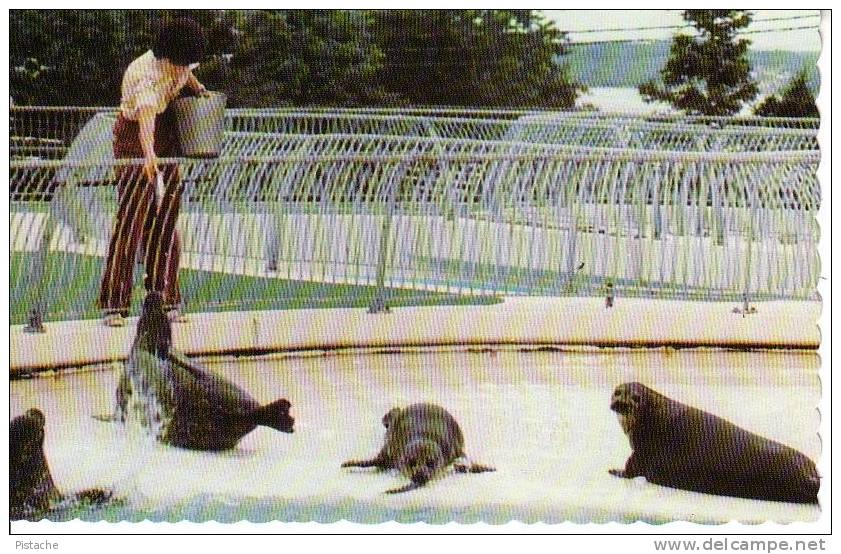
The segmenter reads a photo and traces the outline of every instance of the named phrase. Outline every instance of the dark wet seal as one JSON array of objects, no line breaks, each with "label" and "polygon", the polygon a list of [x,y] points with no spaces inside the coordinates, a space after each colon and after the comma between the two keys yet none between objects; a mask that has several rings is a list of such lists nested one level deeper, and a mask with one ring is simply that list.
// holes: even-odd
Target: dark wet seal
[{"label": "dark wet seal", "polygon": [[151,291],[145,299],[137,329],[137,333],[116,392],[117,406],[115,416],[108,418],[124,421],[129,409],[139,413],[142,425],[153,430],[159,440],[167,444],[188,449],[217,451],[233,448],[247,434],[260,425],[267,426],[285,433],[293,433],[294,419],[289,412],[291,405],[287,399],[279,399],[262,407],[249,393],[227,380],[215,374],[172,348],[171,324],[164,311],[161,293]]},{"label": "dark wet seal", "polygon": [[621,425],[630,442],[633,452],[626,462],[624,470],[609,470],[612,475],[626,478],[645,477],[649,482],[669,487],[711,494],[763,500],[799,503],[816,503],[820,480],[814,462],[799,451],[745,430],[726,420],[696,408],[675,401],[639,383],[626,383],[618,386],[613,393],[610,408],[617,413]]},{"label": "dark wet seal", "polygon": [[420,403],[404,408],[394,408],[383,417],[383,424],[386,428],[385,443],[377,456],[369,460],[353,460],[342,463],[342,467],[375,467],[380,470],[389,469],[396,469],[412,482],[408,485],[387,491],[389,493],[397,493],[412,490],[423,486],[438,475],[447,467],[452,464],[457,471],[475,473],[495,471],[494,468],[470,462],[465,455],[463,434],[456,420],[443,408],[434,404]]},{"label": "dark wet seal", "polygon": [[12,419],[10,423],[9,461],[10,481],[10,520],[26,519],[35,520],[47,518],[57,510],[87,505],[99,505],[111,500],[112,492],[99,489],[91,489],[68,496],[62,495],[54,484],[44,451],[45,425],[45,417],[41,411],[36,408],[32,408],[22,415]]}]

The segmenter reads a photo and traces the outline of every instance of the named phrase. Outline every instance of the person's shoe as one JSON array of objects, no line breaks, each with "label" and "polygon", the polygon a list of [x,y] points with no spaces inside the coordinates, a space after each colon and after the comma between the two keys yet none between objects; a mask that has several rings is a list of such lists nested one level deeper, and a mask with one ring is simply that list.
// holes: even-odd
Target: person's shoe
[{"label": "person's shoe", "polygon": [[114,327],[122,327],[126,325],[126,321],[120,313],[111,313],[105,315],[103,322],[105,326]]},{"label": "person's shoe", "polygon": [[167,314],[168,319],[172,323],[184,323],[188,321],[188,318],[177,309],[171,309]]}]

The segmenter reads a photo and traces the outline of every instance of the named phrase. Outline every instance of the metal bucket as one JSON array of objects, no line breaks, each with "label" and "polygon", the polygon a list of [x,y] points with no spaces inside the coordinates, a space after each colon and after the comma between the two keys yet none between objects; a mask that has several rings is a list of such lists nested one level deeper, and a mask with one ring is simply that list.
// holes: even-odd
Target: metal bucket
[{"label": "metal bucket", "polygon": [[217,157],[220,153],[222,148],[224,136],[224,117],[227,98],[225,94],[214,92],[210,92],[203,96],[189,97],[176,99],[171,103],[176,117],[181,148],[183,156],[200,158]]}]

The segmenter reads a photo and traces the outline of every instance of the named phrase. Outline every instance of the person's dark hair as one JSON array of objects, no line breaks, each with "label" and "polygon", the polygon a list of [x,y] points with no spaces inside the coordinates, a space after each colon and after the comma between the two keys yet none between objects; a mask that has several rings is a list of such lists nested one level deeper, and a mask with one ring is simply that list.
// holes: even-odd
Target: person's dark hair
[{"label": "person's dark hair", "polygon": [[152,48],[154,56],[159,59],[165,58],[176,65],[184,66],[200,62],[207,47],[207,39],[201,26],[191,19],[185,18],[180,18],[166,22],[159,32]]}]

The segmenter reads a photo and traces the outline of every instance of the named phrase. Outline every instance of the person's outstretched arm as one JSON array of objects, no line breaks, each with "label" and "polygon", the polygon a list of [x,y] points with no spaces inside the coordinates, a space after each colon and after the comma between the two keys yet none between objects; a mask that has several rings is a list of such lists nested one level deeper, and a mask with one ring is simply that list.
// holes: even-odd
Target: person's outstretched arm
[{"label": "person's outstretched arm", "polygon": [[158,161],[154,146],[155,123],[156,115],[154,108],[150,107],[143,107],[138,113],[139,135],[139,139],[145,160],[143,168],[144,174],[147,178],[149,183],[155,183],[156,179]]}]

